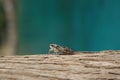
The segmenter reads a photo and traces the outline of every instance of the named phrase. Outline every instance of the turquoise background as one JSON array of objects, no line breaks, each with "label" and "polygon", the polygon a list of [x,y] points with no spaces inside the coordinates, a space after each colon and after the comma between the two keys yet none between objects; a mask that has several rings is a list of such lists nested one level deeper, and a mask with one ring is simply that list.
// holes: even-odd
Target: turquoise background
[{"label": "turquoise background", "polygon": [[19,53],[22,54],[34,54],[47,53],[49,46],[50,43],[55,43],[61,45],[70,47],[75,50],[82,51],[95,51],[112,49],[115,50],[119,50],[120,48],[120,0],[19,0],[19,38],[20,36],[19,45]]}]

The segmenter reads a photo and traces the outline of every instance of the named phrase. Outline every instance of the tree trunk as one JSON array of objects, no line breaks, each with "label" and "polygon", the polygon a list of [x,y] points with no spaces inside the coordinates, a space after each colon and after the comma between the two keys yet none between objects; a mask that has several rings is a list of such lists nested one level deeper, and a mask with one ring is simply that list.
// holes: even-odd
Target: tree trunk
[{"label": "tree trunk", "polygon": [[15,56],[1,56],[0,59],[0,80],[120,80],[120,51],[104,51],[96,53],[78,52],[74,55],[33,55]]},{"label": "tree trunk", "polygon": [[2,45],[1,51],[2,55],[12,55],[16,54],[17,40],[17,32],[16,25],[17,27],[16,22],[16,17],[14,4],[14,0],[3,0],[3,4],[5,13],[6,21],[6,33],[5,38]]}]

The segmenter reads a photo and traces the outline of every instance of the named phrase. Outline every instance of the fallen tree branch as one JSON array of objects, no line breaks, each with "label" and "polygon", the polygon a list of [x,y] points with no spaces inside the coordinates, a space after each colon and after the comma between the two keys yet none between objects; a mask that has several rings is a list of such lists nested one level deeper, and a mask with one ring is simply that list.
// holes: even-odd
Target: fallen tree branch
[{"label": "fallen tree branch", "polygon": [[120,80],[120,51],[103,51],[95,53],[89,52],[78,52],[74,55],[33,55],[15,56],[1,56],[0,59],[0,80]]}]

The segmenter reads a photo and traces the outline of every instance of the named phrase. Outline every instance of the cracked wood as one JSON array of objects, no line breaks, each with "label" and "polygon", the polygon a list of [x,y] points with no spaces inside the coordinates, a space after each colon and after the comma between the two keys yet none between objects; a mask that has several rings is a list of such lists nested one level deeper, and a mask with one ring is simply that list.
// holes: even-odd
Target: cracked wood
[{"label": "cracked wood", "polygon": [[29,55],[19,56],[21,55],[13,56],[1,56],[0,59],[0,79],[3,80],[120,80],[120,51],[103,51],[99,52],[76,52],[76,54],[74,55]]}]

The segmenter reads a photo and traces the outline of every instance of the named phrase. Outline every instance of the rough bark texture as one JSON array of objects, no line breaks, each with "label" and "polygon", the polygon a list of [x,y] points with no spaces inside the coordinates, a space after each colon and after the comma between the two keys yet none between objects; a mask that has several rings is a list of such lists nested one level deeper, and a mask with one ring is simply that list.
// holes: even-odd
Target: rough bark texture
[{"label": "rough bark texture", "polygon": [[0,59],[0,80],[120,80],[120,51],[102,51],[97,53],[87,52],[78,52],[74,55],[33,55],[15,56],[1,56]]}]

